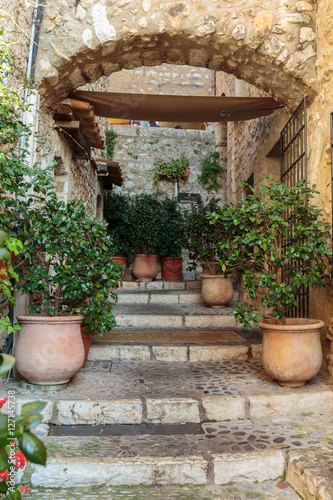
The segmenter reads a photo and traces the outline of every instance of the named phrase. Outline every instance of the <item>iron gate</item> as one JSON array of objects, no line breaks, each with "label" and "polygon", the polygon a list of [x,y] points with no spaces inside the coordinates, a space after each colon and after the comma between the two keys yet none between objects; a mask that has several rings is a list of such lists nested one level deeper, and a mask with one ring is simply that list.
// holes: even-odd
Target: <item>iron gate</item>
[{"label": "iron gate", "polygon": [[[303,100],[285,126],[281,133],[280,141],[281,145],[281,181],[290,187],[294,187],[298,181],[303,181],[307,182],[308,177],[307,166],[307,125],[306,98]],[[295,307],[292,311],[286,311],[286,317],[296,317],[309,318],[309,287],[301,290],[300,294],[296,298],[299,308]],[[295,260],[290,267],[283,270],[283,279],[291,281],[290,275],[293,270],[303,270],[299,261]],[[290,228],[283,243],[283,248],[287,248],[290,242],[290,237],[292,229]]]}]

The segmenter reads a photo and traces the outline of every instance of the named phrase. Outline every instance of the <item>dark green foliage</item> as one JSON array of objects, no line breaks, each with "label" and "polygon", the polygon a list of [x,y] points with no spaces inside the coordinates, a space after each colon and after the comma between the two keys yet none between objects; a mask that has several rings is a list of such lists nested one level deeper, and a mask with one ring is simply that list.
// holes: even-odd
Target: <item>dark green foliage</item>
[{"label": "dark green foliage", "polygon": [[202,167],[202,173],[198,177],[199,182],[204,186],[206,190],[210,192],[213,191],[218,192],[222,186],[223,176],[224,178],[225,170],[221,163],[220,153],[217,151],[213,151],[209,156],[204,159]]},{"label": "dark green foliage", "polygon": [[112,193],[105,198],[104,203],[104,218],[107,224],[109,234],[112,240],[114,247],[114,255],[121,256],[128,256],[132,251],[133,230],[132,209],[129,198],[126,196],[112,192]]},{"label": "dark green foliage", "polygon": [[109,257],[115,253],[111,239],[107,233],[106,223],[87,217],[85,205],[76,199],[65,204],[58,200],[53,193],[38,208],[28,200],[22,207],[21,217],[18,223],[20,236],[24,244],[23,257],[23,269],[25,280],[20,285],[21,293],[27,293],[31,297],[30,310],[39,313],[45,313],[56,316],[65,314],[82,313],[85,318],[82,324],[87,326],[86,333],[97,332],[100,337],[111,330],[116,323],[112,310],[112,305],[108,300],[110,290],[116,287],[121,274]]},{"label": "dark green foliage", "polygon": [[181,155],[177,154],[176,158],[169,157],[169,160],[163,160],[155,157],[154,162],[154,177],[155,183],[162,179],[169,180],[173,182],[178,182],[182,179],[187,177],[186,170],[189,166],[189,160],[183,152]]},{"label": "dark green foliage", "polygon": [[184,223],[183,216],[178,207],[178,204],[176,199],[165,198],[161,200],[161,217],[159,223],[160,236],[159,253],[160,257],[177,257],[181,256],[183,235],[184,233]]},{"label": "dark green foliage", "polygon": [[[330,224],[323,221],[321,210],[310,203],[316,193],[314,185],[310,188],[300,181],[293,189],[270,176],[265,178],[269,182],[269,186],[261,186],[257,193],[251,194],[236,204],[230,204],[211,216],[211,220],[218,226],[228,227],[228,231],[231,235],[233,248],[244,250],[237,255],[233,255],[234,260],[243,271],[243,285],[251,298],[259,298],[263,306],[271,311],[272,316],[279,322],[284,320],[286,310],[290,311],[298,305],[296,298],[300,291],[310,286],[326,286],[328,282],[327,268],[328,260],[332,253],[327,242],[330,237]],[[250,329],[251,324],[258,325],[258,321],[261,317],[257,310],[248,304],[241,304],[235,309],[236,319]],[[221,240],[220,247],[223,252],[229,243]]]},{"label": "dark green foliage", "polygon": [[133,197],[130,202],[132,209],[132,247],[134,253],[151,254],[158,254],[160,246],[161,230],[160,226],[161,218],[161,204],[155,195],[149,194],[141,194]]},{"label": "dark green foliage", "polygon": [[220,199],[214,197],[205,204],[201,198],[199,200],[195,200],[191,205],[184,213],[185,222],[184,241],[184,246],[189,252],[190,263],[189,270],[195,270],[198,263],[204,268],[204,272],[211,274],[222,273],[222,269],[218,264],[221,258],[218,242],[219,243],[222,238],[223,229],[221,225],[213,226],[209,221],[207,217],[207,212],[217,212],[220,208],[218,204]]},{"label": "dark green foliage", "polygon": [[110,129],[108,130],[107,130],[105,134],[106,152],[106,158],[111,161],[113,161],[114,154],[114,150],[116,145],[118,135],[114,130]]}]

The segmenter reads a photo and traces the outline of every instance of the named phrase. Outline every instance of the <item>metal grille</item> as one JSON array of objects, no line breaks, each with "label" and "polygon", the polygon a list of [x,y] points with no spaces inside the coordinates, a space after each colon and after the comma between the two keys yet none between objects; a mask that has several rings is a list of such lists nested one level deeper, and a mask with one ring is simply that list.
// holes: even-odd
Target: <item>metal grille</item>
[{"label": "metal grille", "polygon": [[[290,187],[294,187],[298,181],[307,181],[307,124],[306,99],[305,97],[281,132],[281,181]],[[309,317],[309,289],[307,288],[302,290],[296,299],[298,303],[298,308],[296,307],[290,311],[286,311],[286,317],[300,317],[305,318]],[[302,270],[301,263],[295,259],[289,267],[283,270],[283,279],[291,281],[290,274],[296,270]],[[283,248],[287,248],[291,238],[292,228],[290,228],[283,243]]]}]

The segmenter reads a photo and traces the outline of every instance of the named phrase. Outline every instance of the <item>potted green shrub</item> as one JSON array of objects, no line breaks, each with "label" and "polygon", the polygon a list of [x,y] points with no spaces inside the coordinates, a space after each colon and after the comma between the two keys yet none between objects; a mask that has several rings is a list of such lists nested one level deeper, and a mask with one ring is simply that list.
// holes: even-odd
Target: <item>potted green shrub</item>
[{"label": "potted green shrub", "polygon": [[155,195],[149,194],[141,194],[131,198],[132,240],[134,254],[133,275],[140,280],[151,280],[155,278],[158,272],[157,259],[157,255],[159,248],[161,235],[160,231],[161,209],[161,204]]},{"label": "potted green shrub", "polygon": [[[259,325],[263,333],[262,359],[265,370],[283,386],[298,387],[317,374],[321,366],[322,358],[320,331],[324,324],[321,320],[290,317],[298,308],[297,296],[316,286],[322,287],[328,284],[327,266],[331,251],[327,242],[330,237],[330,224],[323,221],[322,211],[310,203],[317,193],[314,186],[308,187],[302,182],[297,183],[295,187],[290,187],[271,177],[266,177],[268,185],[263,186],[236,204],[230,204],[212,218],[212,222],[220,222],[222,226],[228,225],[233,235],[233,244],[238,248],[242,243],[246,251],[240,263],[244,270],[243,279],[243,286],[250,298],[257,300],[257,304],[245,303],[239,304],[234,311],[236,319],[247,328]],[[223,251],[225,243],[221,240],[220,246]],[[262,310],[257,309],[258,301]]]},{"label": "potted green shrub", "polygon": [[159,247],[159,254],[161,259],[162,273],[162,279],[165,281],[175,281],[182,280],[182,258],[181,254],[182,250],[182,242],[184,230],[184,226],[183,215],[179,209],[176,199],[170,198],[165,198],[161,200],[161,217],[159,223],[160,231],[161,233]]},{"label": "potted green shrub", "polygon": [[181,154],[177,153],[175,157],[169,157],[168,160],[164,160],[157,157],[154,158],[154,179],[156,183],[160,180],[168,180],[176,183],[183,179],[187,178],[189,174],[189,160],[187,156],[183,153]]},{"label": "potted green shrub", "polygon": [[213,308],[218,308],[223,307],[230,302],[233,296],[233,285],[232,283],[234,266],[232,262],[227,260],[228,253],[226,250],[222,252],[219,246],[219,242],[223,240],[226,234],[222,224],[212,225],[207,215],[207,213],[217,213],[220,209],[218,198],[211,198],[208,202],[204,203],[202,199],[195,200],[191,205],[184,213],[185,220],[184,243],[184,247],[188,250],[189,254],[190,264],[188,270],[195,271],[198,265],[202,266],[202,273],[200,276],[202,280],[202,294],[203,300]]},{"label": "potted green shrub", "polygon": [[112,239],[116,254],[112,257],[112,261],[123,267],[123,279],[125,278],[125,274],[128,256],[132,250],[132,233],[133,229],[132,224],[132,215],[129,197],[118,193],[113,192],[105,198],[104,205],[104,218],[107,223],[108,232]]},{"label": "potted green shrub", "polygon": [[24,245],[22,269],[23,279],[20,285],[21,293],[29,294],[30,300],[29,310],[35,314],[18,316],[18,320],[23,330],[18,339],[15,350],[18,371],[29,381],[36,384],[51,385],[66,383],[83,366],[84,354],[80,328],[81,323],[85,326],[87,333],[97,332],[100,337],[116,325],[109,297],[109,290],[116,287],[120,272],[108,257],[113,248],[105,223],[87,216],[85,206],[81,201],[73,200],[66,204],[58,200],[54,193],[49,193],[47,198],[38,206],[30,201],[21,204],[21,215],[18,221],[18,232]]}]

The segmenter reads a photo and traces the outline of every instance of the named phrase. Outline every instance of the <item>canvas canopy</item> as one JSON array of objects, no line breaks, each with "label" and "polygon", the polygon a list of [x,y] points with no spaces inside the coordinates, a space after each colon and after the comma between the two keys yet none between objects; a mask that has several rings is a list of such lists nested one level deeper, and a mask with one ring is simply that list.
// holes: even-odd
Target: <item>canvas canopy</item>
[{"label": "canvas canopy", "polygon": [[142,94],[83,91],[77,91],[70,94],[70,98],[88,102],[93,106],[95,115],[103,117],[131,120],[178,122],[223,122],[248,120],[269,115],[281,107],[272,97],[227,97],[193,96]]}]

